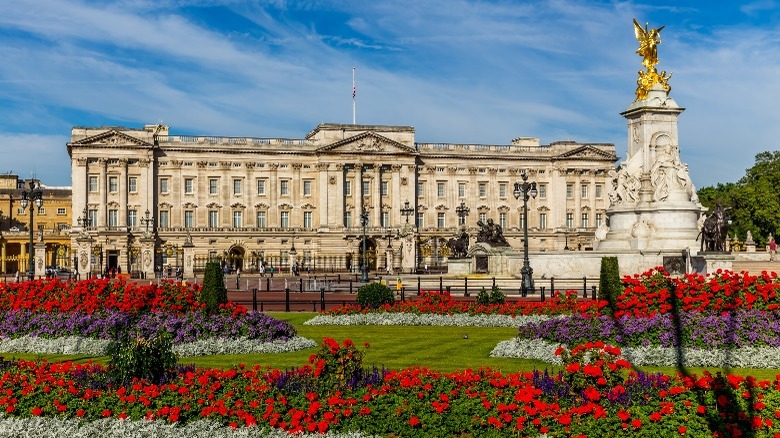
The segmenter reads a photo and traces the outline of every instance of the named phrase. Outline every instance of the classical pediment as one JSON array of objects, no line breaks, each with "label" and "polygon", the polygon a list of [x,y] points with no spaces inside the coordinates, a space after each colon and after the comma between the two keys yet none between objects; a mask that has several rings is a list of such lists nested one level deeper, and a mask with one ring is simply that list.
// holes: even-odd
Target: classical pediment
[{"label": "classical pediment", "polygon": [[413,148],[373,132],[366,132],[347,138],[331,144],[318,148],[317,151],[320,154],[364,154],[387,155],[396,155],[401,154],[405,155],[412,154],[416,155],[417,151]]},{"label": "classical pediment", "polygon": [[608,159],[615,160],[617,156],[603,151],[597,148],[587,145],[583,145],[583,146],[559,155],[556,159],[600,159],[598,160]]},{"label": "classical pediment", "polygon": [[131,146],[151,148],[155,145],[126,134],[115,129],[111,129],[96,135],[68,143],[69,146],[92,146],[109,147],[124,148]]}]

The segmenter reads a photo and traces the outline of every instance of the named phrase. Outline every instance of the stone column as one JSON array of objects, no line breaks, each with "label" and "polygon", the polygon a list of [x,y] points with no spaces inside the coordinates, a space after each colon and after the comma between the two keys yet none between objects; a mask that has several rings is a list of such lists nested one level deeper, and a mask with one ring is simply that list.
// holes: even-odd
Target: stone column
[{"label": "stone column", "polygon": [[330,183],[329,172],[329,163],[318,163],[317,166],[317,201],[317,205],[319,216],[318,224],[316,228],[321,231],[325,231],[332,226],[337,226],[339,223],[330,219],[333,214],[332,210],[335,208],[336,204],[329,199],[330,192],[327,187]]},{"label": "stone column", "polygon": [[392,227],[399,227],[403,226],[405,220],[400,211],[403,206],[403,202],[401,198],[401,193],[400,176],[401,166],[396,164],[391,166],[391,178],[389,186],[390,194],[390,204],[393,211],[389,212],[390,221],[389,226]]},{"label": "stone column", "polygon": [[278,163],[270,163],[269,168],[268,189],[269,193],[268,198],[269,202],[268,215],[266,222],[267,227],[281,227],[278,205],[278,186],[279,182],[278,175]]},{"label": "stone column", "polygon": [[99,203],[97,222],[92,224],[93,227],[105,227],[108,225],[107,214],[107,197],[108,187],[106,167],[107,165],[107,160],[103,158],[98,159],[98,164],[100,173],[98,187],[100,199],[100,205]]},{"label": "stone column", "polygon": [[151,279],[155,278],[155,240],[151,235],[140,238],[141,254],[140,253],[141,261],[141,270],[147,279]]},{"label": "stone column", "polygon": [[41,241],[34,244],[34,250],[35,276],[39,278],[45,276],[46,254],[46,244]]},{"label": "stone column", "polygon": [[119,182],[120,180],[119,193],[120,198],[119,205],[119,212],[118,225],[121,227],[128,226],[127,217],[128,182],[127,171],[128,162],[127,159],[119,159],[120,173]]},{"label": "stone column", "polygon": [[183,257],[184,261],[183,274],[185,278],[194,278],[194,260],[195,248],[192,242],[188,240],[183,245]]},{"label": "stone column", "polygon": [[382,208],[381,203],[381,172],[382,164],[374,164],[372,177],[373,181],[373,193],[371,194],[373,213],[370,223],[377,227],[382,225],[380,220]]}]

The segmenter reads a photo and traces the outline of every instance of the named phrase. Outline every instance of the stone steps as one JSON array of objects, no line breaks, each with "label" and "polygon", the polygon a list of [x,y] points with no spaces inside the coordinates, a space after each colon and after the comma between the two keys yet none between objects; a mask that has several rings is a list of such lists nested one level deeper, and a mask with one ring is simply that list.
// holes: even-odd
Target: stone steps
[{"label": "stone steps", "polygon": [[763,271],[780,273],[780,261],[771,262],[767,261],[734,261],[732,265],[732,271],[737,272],[746,271],[753,275],[759,275]]}]

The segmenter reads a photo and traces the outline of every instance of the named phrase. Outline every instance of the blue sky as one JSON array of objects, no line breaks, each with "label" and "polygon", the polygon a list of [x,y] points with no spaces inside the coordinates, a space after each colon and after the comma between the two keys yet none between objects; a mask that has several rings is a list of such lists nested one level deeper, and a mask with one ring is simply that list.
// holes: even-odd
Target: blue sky
[{"label": "blue sky", "polygon": [[673,73],[671,95],[685,111],[680,118],[680,149],[696,187],[739,180],[759,152],[777,149],[780,127],[776,102],[780,93],[780,3],[769,0],[746,2],[661,1],[469,1],[465,0],[341,1],[118,0],[110,1],[42,0],[1,0],[0,11],[0,145],[4,153],[0,170],[28,177],[35,174],[51,185],[70,185],[70,167],[66,146],[72,126],[122,125],[135,128],[162,121],[176,134],[301,138],[319,123],[352,123],[352,67],[357,67],[357,123],[415,126],[417,141],[506,144],[518,136],[539,137],[543,143],[566,140],[615,143],[619,157],[626,158],[627,122],[618,114],[632,104],[641,57],[637,55],[632,18],[654,27],[663,26],[658,68]]}]

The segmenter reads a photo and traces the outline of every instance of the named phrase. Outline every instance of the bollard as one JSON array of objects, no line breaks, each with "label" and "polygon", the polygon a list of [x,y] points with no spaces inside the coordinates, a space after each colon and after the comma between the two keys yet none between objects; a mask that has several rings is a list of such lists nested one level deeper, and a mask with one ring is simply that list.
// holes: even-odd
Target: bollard
[{"label": "bollard", "polygon": [[551,293],[554,293],[555,288],[554,281],[554,277],[551,277],[550,282],[550,289]]},{"label": "bollard", "polygon": [[596,285],[592,285],[591,288],[592,288],[592,292],[591,296],[592,300],[596,300],[597,298],[597,287]]},{"label": "bollard", "polygon": [[240,280],[240,278],[237,274],[236,279],[236,289],[239,290],[240,290],[239,282]]},{"label": "bollard", "polygon": [[405,287],[402,287],[401,292],[401,301],[404,302],[405,300]]},{"label": "bollard", "polygon": [[320,297],[321,311],[325,311],[325,289],[326,288],[322,287],[320,289]]},{"label": "bollard", "polygon": [[341,278],[340,274],[341,273],[337,274],[337,282],[339,283],[341,282]]},{"label": "bollard", "polygon": [[468,291],[468,278],[466,277],[464,277],[464,297],[469,297],[470,295]]},{"label": "bollard", "polygon": [[421,294],[420,281],[421,283],[420,277],[418,274],[417,281],[417,294],[418,296]]},{"label": "bollard", "polygon": [[257,288],[253,288],[252,291],[252,305],[253,311],[257,312]]},{"label": "bollard", "polygon": [[285,311],[288,312],[290,311],[290,292],[289,288],[285,288]]},{"label": "bollard", "polygon": [[545,288],[543,285],[541,288],[541,302],[544,302],[545,300]]},{"label": "bollard", "polygon": [[441,275],[439,278],[439,293],[442,293],[443,291],[443,279]]},{"label": "bollard", "polygon": [[494,275],[492,278],[492,289],[495,289],[496,285],[496,279]]},{"label": "bollard", "polygon": [[301,276],[299,279],[299,292],[303,292],[303,279]]},{"label": "bollard", "polygon": [[352,294],[353,292],[353,285],[352,280],[350,277],[349,288],[349,293]]},{"label": "bollard", "polygon": [[269,292],[270,290],[270,278],[266,277],[266,291]]}]

